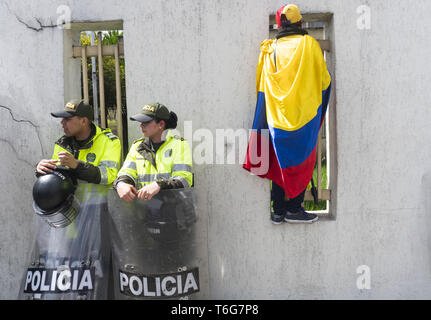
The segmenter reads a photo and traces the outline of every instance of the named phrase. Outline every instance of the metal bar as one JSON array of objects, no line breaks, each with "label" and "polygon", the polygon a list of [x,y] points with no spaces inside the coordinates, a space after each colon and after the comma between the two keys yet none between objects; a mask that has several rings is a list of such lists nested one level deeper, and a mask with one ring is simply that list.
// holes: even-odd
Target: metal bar
[{"label": "metal bar", "polygon": [[330,40],[317,40],[323,52],[324,51],[330,52],[331,46]]},{"label": "metal bar", "polygon": [[[116,45],[104,45],[103,48],[103,56],[114,56],[114,53]],[[87,57],[97,57],[98,55],[98,46],[87,46]],[[73,46],[73,58],[77,58],[81,57],[81,50],[82,46]],[[120,58],[124,58],[124,47],[123,43],[120,43],[119,50],[119,54]]]},{"label": "metal bar", "polygon": [[[98,83],[96,69],[96,59],[95,57],[91,57],[92,71],[92,83],[93,97],[94,117],[94,121],[96,125],[100,125],[98,120],[99,116],[98,107],[98,90],[97,85]],[[90,33],[91,39],[91,45],[94,45],[95,41],[95,34],[96,33],[92,32]]]},{"label": "metal bar", "polygon": [[[122,114],[122,110],[121,87],[120,67],[119,54],[119,45],[117,42],[114,53],[115,61],[115,71],[116,93],[116,114],[117,130],[117,134],[119,138],[122,145],[124,145],[123,140],[123,131]],[[123,155],[121,152],[121,163],[123,160]]]},{"label": "metal bar", "polygon": [[89,99],[88,80],[87,63],[86,48],[84,45],[81,49],[82,61],[82,69],[83,85],[83,89],[84,101],[87,103],[89,103]]},{"label": "metal bar", "polygon": [[317,184],[318,198],[321,199],[322,193],[322,170],[321,166],[322,158],[322,148],[321,143],[322,145],[321,134],[321,130],[319,130],[318,140],[317,149],[317,160],[316,158],[317,164]]},{"label": "metal bar", "polygon": [[[323,201],[326,200],[331,200],[331,190],[327,189],[322,189],[321,192],[321,197],[319,197],[319,200]],[[305,193],[305,201],[314,201],[314,199],[312,195],[310,190],[307,190]]]},{"label": "metal bar", "polygon": [[98,57],[99,77],[99,81],[100,103],[100,109],[101,121],[100,123],[102,128],[106,128],[106,116],[105,105],[104,84],[104,76],[103,65],[102,44],[102,32],[98,32]]}]

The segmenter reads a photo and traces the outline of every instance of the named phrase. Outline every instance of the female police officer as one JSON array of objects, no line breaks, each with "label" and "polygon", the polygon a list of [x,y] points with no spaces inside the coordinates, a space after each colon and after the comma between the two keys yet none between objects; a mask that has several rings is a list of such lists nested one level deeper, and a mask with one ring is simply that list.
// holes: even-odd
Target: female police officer
[{"label": "female police officer", "polygon": [[120,198],[127,202],[131,202],[137,197],[142,200],[148,201],[160,191],[164,189],[185,188],[191,187],[193,183],[192,160],[190,149],[187,142],[182,138],[178,136],[173,136],[168,129],[175,129],[177,125],[177,115],[173,112],[169,112],[165,105],[158,103],[154,103],[145,105],[140,114],[135,115],[129,119],[141,122],[141,127],[144,137],[134,142],[116,179],[114,185]]}]

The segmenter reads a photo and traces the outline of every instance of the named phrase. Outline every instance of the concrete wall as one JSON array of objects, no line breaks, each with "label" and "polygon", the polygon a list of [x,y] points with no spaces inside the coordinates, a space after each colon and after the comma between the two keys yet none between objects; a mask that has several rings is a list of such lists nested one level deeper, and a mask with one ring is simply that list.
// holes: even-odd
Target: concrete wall
[{"label": "concrete wall", "polygon": [[[426,145],[431,135],[428,128],[431,118],[428,111],[431,96],[427,87],[431,80],[427,67],[431,48],[423,35],[430,33],[431,23],[428,18],[431,7],[429,1],[386,0],[378,1],[341,0],[337,1],[297,0],[302,12],[333,12],[333,73],[336,78],[336,117],[338,178],[334,196],[335,220],[323,220],[311,226],[271,225],[269,219],[269,183],[248,174],[240,165],[195,165],[198,212],[207,225],[210,281],[209,297],[217,299],[342,299],[431,298],[430,250],[431,206],[429,199],[431,189],[430,148]],[[255,73],[260,41],[268,37],[268,16],[284,3],[278,0],[160,1],[105,1],[99,6],[96,2],[76,1],[12,1],[0,0],[0,76],[0,153],[2,184],[0,188],[0,299],[15,299],[31,238],[33,168],[39,160],[50,156],[53,142],[61,133],[59,122],[47,115],[61,106],[72,90],[64,72],[64,43],[71,40],[61,29],[45,27],[38,31],[37,17],[45,25],[55,24],[59,15],[56,11],[59,5],[70,5],[73,22],[113,20],[123,19],[125,46],[128,113],[136,113],[144,103],[158,100],[173,108],[182,121],[192,120],[193,129],[250,128],[255,108]],[[368,265],[371,272],[371,290],[358,290],[357,285],[357,266]],[[371,29],[361,30],[357,25],[357,8],[364,4],[371,8]],[[140,133],[137,125],[129,122],[129,141],[134,140]],[[399,26],[402,19],[413,19]]]}]

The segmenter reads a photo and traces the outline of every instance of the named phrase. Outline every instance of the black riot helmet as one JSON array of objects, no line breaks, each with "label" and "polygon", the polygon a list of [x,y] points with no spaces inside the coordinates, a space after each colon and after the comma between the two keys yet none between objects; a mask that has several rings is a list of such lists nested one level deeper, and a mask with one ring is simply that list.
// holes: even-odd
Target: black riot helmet
[{"label": "black riot helmet", "polygon": [[45,219],[47,223],[54,227],[64,227],[71,223],[79,212],[79,205],[75,199],[74,194],[76,187],[76,180],[68,169],[60,167],[51,173],[37,176],[38,178],[33,187],[33,207],[36,213],[37,214]]}]

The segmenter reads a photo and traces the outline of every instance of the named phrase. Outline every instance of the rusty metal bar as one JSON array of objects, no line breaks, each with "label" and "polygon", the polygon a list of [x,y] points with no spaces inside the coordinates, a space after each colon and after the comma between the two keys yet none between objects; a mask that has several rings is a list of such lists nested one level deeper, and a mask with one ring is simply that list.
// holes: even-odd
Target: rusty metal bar
[{"label": "rusty metal bar", "polygon": [[101,121],[100,123],[102,128],[106,128],[106,115],[105,104],[104,83],[103,61],[102,46],[102,32],[98,32],[98,46],[97,44],[98,52],[98,56],[99,78],[99,82],[100,104],[100,109]]},{"label": "rusty metal bar", "polygon": [[324,51],[330,52],[331,46],[330,40],[317,40],[323,52]]},{"label": "rusty metal bar", "polygon": [[[114,53],[116,45],[103,45],[103,56],[114,56]],[[98,46],[87,46],[87,57],[97,57],[98,55]],[[73,46],[73,58],[77,58],[81,57],[81,50],[82,46]],[[120,42],[119,47],[119,54],[120,58],[124,58],[124,46],[122,42]]]},{"label": "rusty metal bar", "polygon": [[84,101],[87,103],[89,103],[89,96],[88,81],[87,62],[86,48],[84,45],[81,49],[82,65],[82,69],[83,85],[83,89]]},{"label": "rusty metal bar", "polygon": [[[94,123],[99,126],[99,120],[98,122],[99,117],[99,113],[98,90],[98,83],[96,71],[96,57],[91,57],[91,68],[92,88],[93,97],[94,117]],[[96,33],[92,32],[90,33],[91,37],[91,45],[94,45],[95,41],[95,34]]]},{"label": "rusty metal bar", "polygon": [[[124,145],[123,140],[123,131],[122,114],[122,110],[121,87],[120,67],[119,54],[119,44],[117,43],[115,47],[114,53],[115,61],[115,71],[116,93],[116,114],[117,130],[117,134],[120,140],[122,145]],[[123,160],[123,154],[121,154],[121,163]]]},{"label": "rusty metal bar", "polygon": [[[321,200],[331,200],[331,190],[326,189],[322,189],[324,190],[321,190],[321,197],[318,199]],[[314,201],[314,199],[310,190],[307,190],[305,194],[305,201]]]}]

